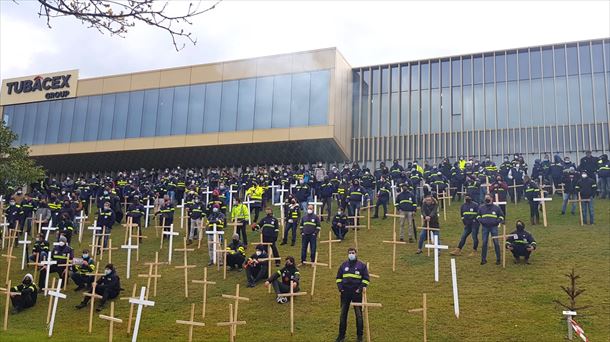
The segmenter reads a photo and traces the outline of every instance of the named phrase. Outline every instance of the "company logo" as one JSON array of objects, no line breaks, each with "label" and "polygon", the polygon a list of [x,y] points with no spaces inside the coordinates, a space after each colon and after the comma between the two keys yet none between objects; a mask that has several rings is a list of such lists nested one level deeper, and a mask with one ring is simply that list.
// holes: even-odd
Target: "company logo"
[{"label": "company logo", "polygon": [[71,74],[57,76],[49,77],[36,76],[33,80],[25,80],[6,83],[7,89],[7,95],[27,93],[41,91],[50,91],[45,94],[45,99],[55,99],[68,97],[70,94],[70,90],[54,91],[49,90],[57,90],[66,88],[70,88],[70,83]]}]

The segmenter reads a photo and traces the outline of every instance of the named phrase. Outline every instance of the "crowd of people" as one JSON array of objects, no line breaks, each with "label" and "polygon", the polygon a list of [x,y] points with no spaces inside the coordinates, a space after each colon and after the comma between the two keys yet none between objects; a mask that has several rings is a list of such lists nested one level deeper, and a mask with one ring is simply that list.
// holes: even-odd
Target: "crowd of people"
[{"label": "crowd of people", "polygon": [[[396,160],[388,167],[382,162],[374,171],[355,163],[345,163],[342,168],[322,164],[289,166],[285,165],[233,168],[144,170],[122,171],[112,176],[49,178],[30,185],[26,193],[20,189],[3,196],[0,206],[6,222],[3,234],[31,232],[34,224],[58,228],[53,245],[46,234],[37,234],[29,259],[33,262],[47,259],[49,254],[57,263],[50,266],[50,272],[62,277],[68,272],[78,291],[93,291],[96,246],[75,257],[71,244],[82,216],[96,208],[97,225],[106,231],[98,247],[106,246],[108,236],[116,224],[128,218],[140,229],[154,217],[158,226],[170,230],[177,207],[183,207],[187,216],[188,243],[207,237],[210,265],[223,262],[213,254],[224,238],[214,232],[225,230],[228,225],[236,225],[236,232],[227,244],[227,266],[237,271],[244,271],[249,288],[260,282],[272,287],[277,294],[289,292],[291,284],[298,291],[300,275],[297,267],[308,259],[314,262],[322,222],[327,221],[337,239],[344,240],[356,219],[351,219],[365,206],[374,206],[374,218],[386,219],[389,204],[393,204],[400,216],[399,240],[414,243],[417,236],[415,219],[419,210],[423,225],[440,238],[439,208],[446,198],[463,202],[460,213],[464,228],[460,241],[451,254],[460,256],[469,235],[474,240],[471,255],[477,255],[481,227],[481,265],[486,264],[488,239],[498,235],[498,226],[506,221],[507,210],[505,202],[526,199],[530,206],[530,225],[539,224],[539,196],[561,194],[563,201],[561,214],[566,214],[568,200],[582,199],[584,223],[594,224],[593,200],[599,193],[601,198],[610,198],[610,163],[606,154],[595,158],[588,152],[578,165],[558,155],[535,161],[531,170],[521,155],[506,158],[498,165],[488,158],[481,161],[474,158],[444,159],[436,165],[414,161],[402,165]],[[349,249],[347,260],[336,275],[342,303],[339,341],[344,338],[347,313],[350,301],[359,301],[369,281],[366,265],[356,261],[354,249]],[[505,247],[511,251],[516,261],[528,263],[530,255],[536,248],[536,242],[522,220],[517,220]],[[35,305],[37,293],[45,286],[46,266],[41,268],[38,284],[34,284],[32,275],[28,273],[14,289],[22,294],[11,298],[16,311]],[[94,291],[102,297],[98,309],[120,293],[120,281],[112,264],[108,264]],[[300,264],[291,256],[281,259],[278,245],[296,244],[299,234],[301,238]],[[255,252],[247,257],[249,230],[260,232],[261,240],[254,243]],[[284,260],[284,267],[268,277],[268,260],[272,254],[277,266]],[[421,253],[428,231],[422,230],[417,241],[417,253]],[[356,309],[358,336],[362,336],[362,313]],[[496,263],[500,263],[499,239],[493,239]],[[284,296],[277,296],[277,303],[284,303],[289,300]],[[85,297],[79,308],[86,307],[89,297]],[[280,215],[274,215],[273,206],[279,207]],[[574,203],[570,213],[576,214]],[[65,266],[69,260],[73,266]]]}]

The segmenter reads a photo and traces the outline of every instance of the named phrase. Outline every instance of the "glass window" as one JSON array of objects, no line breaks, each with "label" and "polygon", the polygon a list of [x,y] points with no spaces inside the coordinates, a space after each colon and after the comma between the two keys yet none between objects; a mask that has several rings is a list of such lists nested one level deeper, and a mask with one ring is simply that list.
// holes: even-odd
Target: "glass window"
[{"label": "glass window", "polygon": [[594,95],[595,105],[594,103],[596,121],[603,122],[607,120],[608,106],[607,108],[608,102],[605,97],[604,84],[604,75],[601,73],[593,75],[594,87]]},{"label": "glass window", "polygon": [[159,90],[159,97],[157,117],[156,124],[156,136],[167,136],[171,134],[171,128],[172,116],[174,93],[174,88],[164,88]]},{"label": "glass window", "polygon": [[[567,101],[568,99],[566,77],[558,77],[555,82],[555,90],[556,112],[556,121],[551,121],[550,124],[569,124],[568,115]],[[553,106],[548,100],[545,93],[545,106]],[[550,121],[545,117],[547,125]],[[547,84],[545,81],[545,92],[546,90]],[[545,111],[546,114],[546,108]]]},{"label": "glass window", "polygon": [[485,109],[486,117],[485,115],[486,127],[488,129],[496,129],[495,100],[495,90],[493,84],[485,84]]},{"label": "glass window", "polygon": [[451,88],[447,87],[448,88],[442,88],[441,93],[441,113],[442,117],[441,124],[441,128],[443,132],[450,132],[451,112]]},{"label": "glass window", "polygon": [[461,62],[459,58],[453,58],[451,62],[451,67],[452,71],[451,76],[451,82],[452,86],[459,86],[461,83]]},{"label": "glass window", "polygon": [[274,77],[268,77],[256,78],[255,103],[255,110],[254,129],[270,129],[272,126],[272,117],[274,93]]},{"label": "glass window", "polygon": [[593,42],[592,47],[592,53],[593,71],[594,73],[603,72],[604,72],[603,59],[603,48],[602,43],[603,42],[599,41],[597,42]]},{"label": "glass window", "polygon": [[400,124],[400,134],[405,135],[409,133],[409,107],[410,105],[409,92],[403,92],[399,95],[401,96],[401,100],[400,117],[401,115]]},{"label": "glass window", "polygon": [[77,97],[75,105],[74,116],[70,142],[79,142],[84,141],[84,136],[87,119],[89,97]]},{"label": "glass window", "polygon": [[129,93],[129,103],[127,119],[126,130],[126,138],[135,138],[140,137],[140,132],[142,121],[142,117],[144,101],[144,91],[134,91]]},{"label": "glass window", "polygon": [[308,124],[310,89],[310,73],[292,74],[291,107],[290,116],[290,127],[300,127],[307,126]]},{"label": "glass window", "polygon": [[416,62],[416,64],[412,64],[410,65],[411,71],[411,89],[414,90],[418,90],[419,88],[419,66]]},{"label": "glass window", "polygon": [[470,56],[463,58],[462,65],[463,70],[462,73],[463,83],[464,85],[468,85],[472,84],[472,60]]},{"label": "glass window", "polygon": [[380,110],[380,101],[379,94],[374,94],[372,95],[371,106],[371,135],[374,136],[379,136],[379,132]]},{"label": "glass window", "polygon": [[509,52],[508,52],[506,57],[507,61],[507,77],[508,81],[514,81],[518,79],[518,72],[517,55],[515,51],[511,51]]},{"label": "glass window", "polygon": [[29,122],[35,122],[35,129],[31,137],[28,129],[27,141],[31,144],[36,145],[45,143],[45,139],[48,132],[49,113],[50,107],[50,102],[46,101],[44,102],[34,103],[32,107],[36,108],[34,114],[33,118],[36,118],[32,121],[26,121]]},{"label": "glass window", "polygon": [[171,124],[171,135],[182,135],[186,134],[187,128],[188,112],[189,98],[190,86],[182,86],[174,88],[174,94]]},{"label": "glass window", "polygon": [[273,109],[272,120],[272,128],[285,128],[289,127],[290,121],[291,99],[290,101],[291,93],[291,75],[279,75],[274,77]]},{"label": "glass window", "polygon": [[[407,65],[402,65],[401,68],[401,91],[408,91],[410,88],[410,67]],[[364,79],[368,81],[366,78]]]},{"label": "glass window", "polygon": [[483,82],[483,61],[482,56],[478,55],[480,56],[475,56],[473,61],[474,75],[474,84],[482,84]]},{"label": "glass window", "polygon": [[[58,143],[69,143],[71,138],[71,131],[73,124],[73,120],[75,105],[75,98],[63,100],[61,115],[60,125],[58,139]],[[81,122],[76,123],[80,125],[83,123]]]},{"label": "glass window", "polygon": [[[360,133],[359,134],[360,116],[359,118],[360,112],[360,90],[361,86],[360,71],[354,71],[353,74],[352,92],[353,90],[352,99],[352,131],[353,137],[358,137]],[[316,107],[312,105],[311,108]],[[258,94],[258,88],[257,90],[257,96]],[[316,95],[312,95],[312,99],[313,97]]]},{"label": "glass window", "polygon": [[439,88],[440,84],[440,63],[437,61],[435,61],[431,63],[431,87],[434,89]]},{"label": "glass window", "polygon": [[520,50],[518,54],[519,74],[519,79],[521,80],[525,80],[529,79],[530,72],[529,69],[530,62],[529,61],[529,56],[527,50]]},{"label": "glass window", "polygon": [[369,119],[369,106],[370,106],[368,93],[363,93],[362,97],[361,110],[362,112],[360,126],[361,137],[365,137],[369,136],[369,123],[368,125]]},{"label": "glass window", "polygon": [[504,52],[497,52],[495,58],[495,68],[496,68],[495,72],[496,82],[502,82],[506,81],[506,58],[504,54]]},{"label": "glass window", "polygon": [[507,101],[507,95],[506,91],[507,91],[506,83],[498,83],[496,87],[496,96],[497,124],[499,129],[507,127],[507,118],[508,114]]},{"label": "glass window", "polygon": [[593,106],[594,103],[593,98],[593,90],[591,77],[590,73],[586,75],[581,75],[580,82],[580,100],[582,104],[582,113],[583,123],[592,123],[596,120],[594,119]]},{"label": "glass window", "polygon": [[589,44],[588,42],[586,43],[580,43],[579,46],[579,54],[580,68],[580,72],[583,74],[587,74],[591,73],[591,53]]},{"label": "glass window", "polygon": [[410,132],[412,134],[418,134],[420,131],[419,125],[420,113],[420,106],[419,91],[416,90],[411,92],[411,113],[410,117],[411,121]]},{"label": "glass window", "polygon": [[112,125],[114,113],[115,101],[115,94],[107,94],[102,96],[102,105],[100,121],[100,125],[97,138],[99,140],[107,140],[111,139],[112,135]]},{"label": "glass window", "polygon": [[16,142],[18,144],[24,144],[23,136],[23,132],[26,113],[26,105],[24,104],[19,104],[21,105],[16,105],[14,111],[14,123],[15,121],[14,128],[15,126],[14,131],[18,136]]},{"label": "glass window", "polygon": [[98,96],[90,96],[89,99],[87,109],[87,117],[85,125],[84,141],[93,141],[98,140],[98,130],[100,122],[100,115],[102,103],[102,96],[96,95]]},{"label": "glass window", "polygon": [[528,99],[531,101],[531,115],[527,116],[523,114],[523,105],[522,106],[522,122],[523,122],[522,126],[533,126],[544,125],[546,114],[543,107],[543,100],[546,105],[546,101],[550,101],[550,109],[549,113],[554,117],[554,93],[551,80],[551,88],[549,92],[550,99],[544,98],[542,82],[539,78],[531,81],[531,96],[528,94],[521,94],[522,98],[521,99],[522,103]]},{"label": "glass window", "polygon": [[565,50],[566,49],[562,46],[555,46],[554,51],[555,72],[555,76],[565,76],[566,72]]},{"label": "glass window", "polygon": [[533,79],[542,77],[542,76],[541,54],[540,49],[531,49],[530,52],[530,56],[531,78]]},{"label": "glass window", "polygon": [[473,90],[471,85],[463,86],[463,130],[473,130],[473,121],[474,117],[473,110],[473,96],[472,92]]},{"label": "glass window", "polygon": [[144,98],[142,120],[141,132],[140,137],[148,137],[155,136],[156,125],[157,119],[157,114],[159,107],[158,103],[159,101],[159,89],[152,89],[144,91]]},{"label": "glass window", "polygon": [[398,92],[394,92],[392,93],[391,94],[391,110],[390,117],[391,115],[390,131],[390,135],[399,135],[400,133],[399,118],[399,99],[400,93]]},{"label": "glass window", "polygon": [[568,75],[577,75],[578,73],[578,51],[576,46],[575,44],[573,45],[568,45],[567,50],[567,59]]},{"label": "glass window", "polygon": [[124,139],[126,135],[127,118],[129,109],[129,99],[130,95],[129,92],[125,92],[116,94],[115,107],[113,124],[112,133],[112,139]]},{"label": "glass window", "polygon": [[474,88],[474,127],[477,131],[485,128],[485,105],[483,87],[482,85],[475,85]]},{"label": "glass window", "polygon": [[206,89],[204,111],[204,118],[203,122],[204,126],[203,133],[215,133],[219,131],[219,126],[221,107],[221,103],[222,83],[218,82],[213,83],[206,84]]},{"label": "glass window", "polygon": [[440,89],[433,89],[431,95],[431,115],[430,113],[431,131],[433,133],[437,133],[441,131],[441,102],[442,100],[440,94]]},{"label": "glass window", "polygon": [[462,110],[461,106],[462,102],[461,90],[460,87],[453,87],[452,90],[452,109],[451,114],[454,115],[460,115],[462,114]]},{"label": "glass window", "polygon": [[371,85],[372,89],[372,94],[378,94],[380,90],[380,72],[379,67],[376,67],[372,69],[372,81]]},{"label": "glass window", "polygon": [[429,133],[430,131],[430,98],[429,91],[421,91],[421,132],[424,133]]},{"label": "glass window", "polygon": [[237,120],[237,130],[252,130],[254,125],[255,97],[256,83],[256,79],[252,78],[253,79],[244,79],[239,81],[239,91],[238,107]]},{"label": "glass window", "polygon": [[381,136],[388,136],[389,134],[389,94],[386,93],[381,95],[381,120],[380,124],[381,128]]},{"label": "glass window", "polygon": [[12,131],[14,132],[13,128],[12,130],[12,126],[13,121],[12,120],[12,116],[14,108],[14,106],[5,106],[3,110],[3,113],[2,117],[3,121],[7,127],[11,128]]},{"label": "glass window", "polygon": [[387,93],[389,92],[389,88],[388,90],[390,80],[389,75],[389,69],[387,66],[383,66],[381,69],[381,92],[383,93]]},{"label": "glass window", "polygon": [[198,84],[196,85],[191,85],[189,95],[189,101],[187,123],[187,134],[198,134],[203,133],[204,108],[205,102],[206,84]]},{"label": "glass window", "polygon": [[442,87],[448,87],[450,84],[450,62],[447,58],[447,60],[442,60],[441,63],[441,83]]},{"label": "glass window", "polygon": [[571,124],[577,123],[581,123],[581,118],[579,86],[578,77],[576,76],[569,76],[568,79],[569,103],[569,115]]},{"label": "glass window", "polygon": [[553,50],[551,47],[547,47],[542,49],[542,66],[543,76],[544,78],[553,77],[554,73],[554,59]]},{"label": "glass window", "polygon": [[606,72],[610,72],[610,40],[604,40],[604,56],[605,60]]},{"label": "glass window", "polygon": [[421,67],[420,73],[421,71],[421,89],[428,89],[429,87],[429,81],[430,65],[426,62],[425,62],[421,64],[420,69]]},{"label": "glass window", "polygon": [[[400,74],[399,67],[395,65],[396,66],[392,66],[391,71],[391,92],[399,92]],[[312,82],[313,80],[313,74],[315,73],[312,73]]]},{"label": "glass window", "polygon": [[[327,124],[329,102],[330,72],[326,70],[324,71],[318,71],[310,73],[311,81],[311,92],[309,110],[309,124],[310,126]],[[393,71],[396,70],[396,74],[398,74],[398,70],[394,67]],[[397,91],[398,87],[395,88]]]},{"label": "glass window", "polygon": [[48,144],[54,144],[58,143],[58,139],[61,121],[62,104],[66,100],[58,100],[56,101],[51,101],[49,111],[47,131],[45,140],[40,143]]},{"label": "glass window", "polygon": [[238,97],[238,89],[239,84],[237,80],[231,81],[226,81],[222,83],[222,97],[221,101],[220,124],[220,132],[230,132],[236,130],[237,117]]},{"label": "glass window", "polygon": [[[508,110],[508,128],[519,128],[519,91],[518,87],[517,82],[513,81],[507,83],[507,88]],[[526,84],[523,81],[522,84]]]},{"label": "glass window", "polygon": [[493,55],[489,54],[484,56],[484,67],[485,83],[493,83],[494,81],[494,59]]}]

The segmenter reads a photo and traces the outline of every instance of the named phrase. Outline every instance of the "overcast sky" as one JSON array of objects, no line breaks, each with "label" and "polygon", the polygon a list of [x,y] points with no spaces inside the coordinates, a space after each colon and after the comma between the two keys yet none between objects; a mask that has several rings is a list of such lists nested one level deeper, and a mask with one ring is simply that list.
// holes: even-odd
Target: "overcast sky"
[{"label": "overcast sky", "polygon": [[187,45],[181,52],[176,52],[167,33],[139,23],[124,39],[100,34],[97,30],[88,28],[73,18],[60,18],[52,20],[52,29],[47,29],[44,18],[39,18],[37,0],[17,0],[17,4],[7,0],[0,0],[0,79],[78,68],[82,78],[236,59],[336,46],[353,66],[369,65],[500,49],[604,37],[610,36],[610,1],[449,1],[388,1],[280,1],[261,2],[251,1],[223,1],[215,9],[195,19],[193,27],[185,27],[193,32],[198,41],[197,46]]}]

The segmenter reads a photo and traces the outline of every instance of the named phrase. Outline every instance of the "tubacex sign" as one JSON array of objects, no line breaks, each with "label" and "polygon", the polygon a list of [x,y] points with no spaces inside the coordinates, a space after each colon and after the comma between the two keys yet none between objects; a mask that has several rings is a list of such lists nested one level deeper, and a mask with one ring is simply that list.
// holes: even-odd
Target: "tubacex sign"
[{"label": "tubacex sign", "polygon": [[78,70],[65,71],[47,74],[42,74],[17,78],[10,79],[2,81],[2,87],[0,95],[0,105],[4,105],[60,99],[75,97],[76,96],[78,77]]}]

